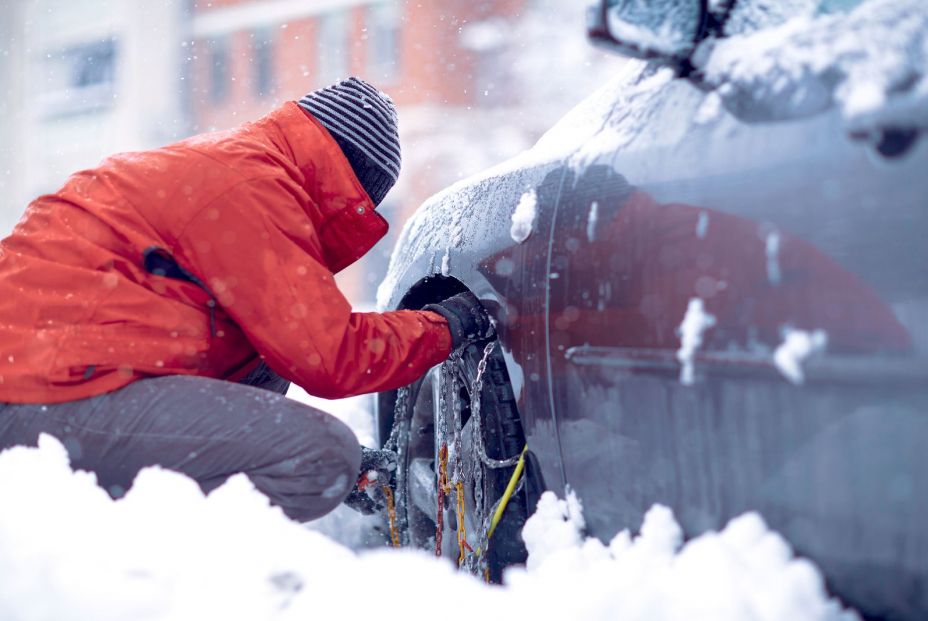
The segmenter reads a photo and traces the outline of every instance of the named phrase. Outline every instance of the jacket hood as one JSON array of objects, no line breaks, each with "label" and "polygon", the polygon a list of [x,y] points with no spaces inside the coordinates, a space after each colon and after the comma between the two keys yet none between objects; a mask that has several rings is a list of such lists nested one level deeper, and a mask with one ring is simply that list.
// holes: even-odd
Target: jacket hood
[{"label": "jacket hood", "polygon": [[387,234],[389,228],[385,219],[376,212],[376,206],[367,194],[337,143],[326,128],[294,102],[288,102],[251,125],[253,130],[271,143],[282,156],[289,175],[305,190],[312,201],[306,210],[318,233],[327,267],[335,273],[354,263]]}]

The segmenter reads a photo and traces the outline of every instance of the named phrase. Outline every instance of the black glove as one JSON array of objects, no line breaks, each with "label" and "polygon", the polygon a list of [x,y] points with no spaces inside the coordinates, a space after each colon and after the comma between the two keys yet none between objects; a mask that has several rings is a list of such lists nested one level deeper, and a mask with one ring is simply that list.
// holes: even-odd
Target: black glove
[{"label": "black glove", "polygon": [[370,449],[366,447],[361,447],[361,463],[359,476],[354,487],[343,503],[362,514],[368,515],[385,510],[385,499],[381,489],[381,485],[395,486],[395,477],[397,466],[397,453],[384,449]]},{"label": "black glove", "polygon": [[469,292],[462,292],[439,303],[426,305],[423,310],[433,311],[441,315],[447,320],[451,334],[453,349],[457,349],[461,346],[493,336],[495,331],[488,315],[476,296]]}]

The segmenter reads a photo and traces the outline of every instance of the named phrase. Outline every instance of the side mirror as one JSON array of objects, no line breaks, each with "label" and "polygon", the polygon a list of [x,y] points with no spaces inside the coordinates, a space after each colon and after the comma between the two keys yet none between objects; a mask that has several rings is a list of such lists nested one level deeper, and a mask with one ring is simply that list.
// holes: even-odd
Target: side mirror
[{"label": "side mirror", "polygon": [[593,43],[631,57],[662,61],[668,64],[687,65],[690,56],[697,44],[705,35],[711,20],[706,0],[675,0],[660,2],[649,0],[601,0],[588,8],[588,35]]}]

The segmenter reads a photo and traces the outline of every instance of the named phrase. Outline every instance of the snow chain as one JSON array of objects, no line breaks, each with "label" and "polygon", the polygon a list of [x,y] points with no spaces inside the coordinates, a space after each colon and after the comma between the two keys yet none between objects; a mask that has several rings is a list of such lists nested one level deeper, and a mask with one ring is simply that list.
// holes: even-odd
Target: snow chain
[{"label": "snow chain", "polygon": [[439,451],[439,464],[437,488],[436,538],[435,555],[441,558],[442,552],[443,533],[444,525],[444,508],[446,495],[450,493],[450,485],[448,481],[447,467],[448,453],[448,447],[446,442],[443,442]]},{"label": "snow chain", "polygon": [[[516,467],[504,494],[487,513],[477,533],[475,550],[467,541],[465,518],[464,464],[462,444],[462,423],[458,381],[454,370],[462,355],[460,350],[453,352],[442,365],[440,371],[439,412],[435,427],[437,454],[437,490],[435,556],[442,556],[445,501],[453,488],[456,498],[457,535],[459,550],[458,565],[489,581],[489,571],[486,556],[489,540],[496,528],[509,501],[522,487],[523,481],[521,477],[527,447],[518,455],[500,461],[487,456],[481,425],[481,397],[485,372],[496,342],[492,341],[485,346],[470,393],[471,399],[471,427],[473,450],[474,516],[484,515],[482,470],[480,464],[492,469]],[[386,502],[392,545],[397,548],[408,542],[406,478],[405,467],[399,467],[397,474],[397,495],[395,499],[392,489],[386,485],[381,487]],[[397,452],[398,464],[405,464],[409,430],[409,387],[402,387],[397,392],[393,426],[385,447]],[[447,403],[448,392],[452,398],[452,439],[448,442]],[[449,458],[452,462],[452,475],[448,474]]]},{"label": "snow chain", "polygon": [[[382,486],[382,491],[385,497],[387,517],[389,522],[391,539],[394,547],[400,547],[408,537],[407,519],[406,472],[404,467],[398,467],[396,477],[397,496],[394,498],[393,490],[387,485]],[[384,447],[397,453],[397,464],[405,464],[405,454],[408,446],[409,426],[409,412],[408,408],[409,386],[398,388],[396,402],[394,410],[394,421],[390,435]]]},{"label": "snow chain", "polygon": [[398,528],[397,527],[397,514],[395,505],[393,492],[389,485],[381,485],[381,489],[386,501],[386,509],[388,517],[391,540],[393,547],[397,548],[401,547],[401,542]]}]

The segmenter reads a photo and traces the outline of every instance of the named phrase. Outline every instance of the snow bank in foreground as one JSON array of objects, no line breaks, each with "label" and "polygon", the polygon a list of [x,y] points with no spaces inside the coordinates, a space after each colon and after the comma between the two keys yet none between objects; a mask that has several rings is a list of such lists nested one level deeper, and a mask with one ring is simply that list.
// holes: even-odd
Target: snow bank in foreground
[{"label": "snow bank in foreground", "polygon": [[810,561],[793,558],[790,548],[780,536],[768,530],[762,519],[754,512],[732,520],[721,533],[707,533],[682,545],[682,532],[669,509],[656,504],[646,516],[639,535],[633,538],[628,531],[621,531],[607,547],[595,538],[584,539],[580,534],[584,524],[576,500],[560,501],[547,492],[523,532],[530,554],[527,570],[511,570],[507,576],[508,590],[537,601],[539,613],[546,618],[660,621],[703,619],[718,621],[753,620],[853,620],[859,617],[826,597],[820,574]]},{"label": "snow bank in foreground", "polygon": [[144,470],[123,500],[112,501],[87,473],[71,473],[63,446],[44,435],[38,448],[16,448],[0,454],[0,616],[4,620],[247,619],[321,619],[402,618],[406,620],[469,619],[492,612],[493,618],[541,618],[646,620],[848,620],[857,618],[825,595],[819,575],[809,562],[792,559],[788,546],[752,513],[734,520],[720,534],[707,534],[681,546],[681,531],[669,510],[656,506],[648,515],[638,537],[622,532],[607,546],[581,536],[583,520],[579,502],[545,495],[524,530],[530,553],[528,568],[508,572],[506,588],[489,587],[423,552],[382,550],[358,554],[292,522],[254,490],[246,478],[238,475],[206,498],[189,478],[156,468]]}]

